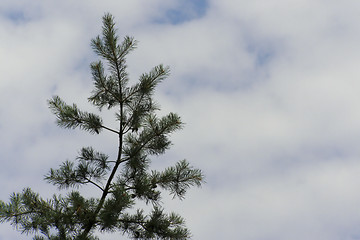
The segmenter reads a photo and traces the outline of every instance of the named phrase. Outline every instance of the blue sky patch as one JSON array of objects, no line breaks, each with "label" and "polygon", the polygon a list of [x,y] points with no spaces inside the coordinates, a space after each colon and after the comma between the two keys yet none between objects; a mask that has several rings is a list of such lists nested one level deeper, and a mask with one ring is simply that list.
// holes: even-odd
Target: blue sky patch
[{"label": "blue sky patch", "polygon": [[3,9],[0,10],[0,13],[1,17],[6,19],[10,21],[15,24],[25,24],[31,21],[37,20],[41,18],[41,9],[39,6],[30,4],[21,8],[11,7]]},{"label": "blue sky patch", "polygon": [[248,45],[247,50],[249,53],[254,55],[255,57],[255,61],[256,67],[261,67],[266,65],[274,58],[275,54],[275,48],[271,46],[267,46],[257,45],[252,43]]},{"label": "blue sky patch", "polygon": [[155,22],[160,23],[170,23],[174,25],[180,24],[191,20],[203,17],[206,13],[206,11],[208,7],[208,2],[205,0],[183,0],[177,8],[168,9],[164,14],[165,15],[155,20]]},{"label": "blue sky patch", "polygon": [[14,11],[10,11],[3,13],[4,16],[11,21],[17,24],[20,23],[26,22],[28,20],[23,11],[19,10],[12,10]]}]

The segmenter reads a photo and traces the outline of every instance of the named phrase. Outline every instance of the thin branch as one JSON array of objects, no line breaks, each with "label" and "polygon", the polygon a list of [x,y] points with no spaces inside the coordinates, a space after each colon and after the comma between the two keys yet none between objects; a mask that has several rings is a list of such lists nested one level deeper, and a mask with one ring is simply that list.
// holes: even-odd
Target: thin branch
[{"label": "thin branch", "polygon": [[99,188],[100,190],[104,191],[104,189],[99,185],[91,180],[87,178],[86,177],[87,182],[92,184]]},{"label": "thin branch", "polygon": [[105,161],[108,163],[116,163],[116,161],[114,160],[112,161]]},{"label": "thin branch", "polygon": [[117,134],[119,134],[121,133],[117,131],[102,125],[101,126],[101,127],[107,130]]}]

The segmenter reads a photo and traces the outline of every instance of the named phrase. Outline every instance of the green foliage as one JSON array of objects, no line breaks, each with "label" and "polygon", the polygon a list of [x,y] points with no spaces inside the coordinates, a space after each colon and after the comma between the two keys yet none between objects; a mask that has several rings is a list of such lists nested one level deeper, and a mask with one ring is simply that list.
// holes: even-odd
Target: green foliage
[{"label": "green foliage", "polygon": [[175,167],[170,167],[166,169],[162,172],[152,171],[152,178],[155,183],[161,187],[170,191],[173,195],[178,197],[182,199],[184,196],[187,190],[190,186],[196,186],[200,187],[203,180],[203,176],[201,170],[192,168],[186,160],[181,160],[183,161],[178,162]]},{"label": "green foliage", "polygon": [[[103,17],[103,33],[91,41],[92,48],[106,63],[109,68],[105,69],[101,60],[91,64],[94,88],[88,101],[100,110],[104,108],[115,110],[115,119],[118,123],[118,129],[113,129],[105,126],[99,115],[79,110],[76,104],[68,105],[59,97],[55,96],[48,101],[50,108],[57,118],[57,124],[61,127],[74,129],[78,128],[98,135],[103,129],[118,136],[118,157],[109,161],[109,156],[96,150],[92,147],[83,147],[74,161],[65,161],[56,169],[50,169],[49,173],[45,176],[45,180],[61,189],[77,188],[86,185],[93,185],[100,191],[99,197],[86,199],[79,191],[71,190],[66,196],[56,195],[46,201],[28,187],[20,193],[13,193],[8,203],[0,201],[0,222],[9,222],[24,234],[34,234],[34,240],[93,240],[98,238],[94,235],[96,231],[105,232],[120,232],[136,239],[189,239],[190,233],[181,217],[174,213],[167,214],[161,206],[162,189],[168,191],[173,197],[184,198],[187,190],[193,186],[201,186],[204,177],[202,171],[191,167],[186,160],[179,161],[175,166],[169,167],[162,171],[150,171],[151,157],[163,154],[171,145],[170,134],[182,128],[183,124],[178,114],[170,113],[162,117],[155,115],[159,107],[153,100],[153,95],[157,85],[169,75],[169,68],[162,65],[156,66],[148,73],[142,74],[136,84],[128,86],[129,82],[126,63],[126,55],[136,48],[137,41],[127,36],[119,45],[113,18],[109,13]],[[134,211],[136,199],[152,205],[152,211],[147,214],[141,209]]]},{"label": "green foliage", "polygon": [[152,212],[148,216],[144,216],[143,210],[138,210],[136,214],[132,215],[125,214],[120,225],[121,229],[125,232],[127,232],[135,239],[187,239],[190,234],[188,230],[184,227],[184,220],[180,216],[175,213],[165,214],[161,208],[155,206]]},{"label": "green foliage", "polygon": [[54,96],[49,102],[49,107],[57,117],[57,124],[62,127],[69,128],[74,128],[78,127],[85,130],[90,132],[99,134],[102,128],[102,119],[98,116],[92,113],[84,112],[79,110],[76,104],[73,104],[72,106],[65,104],[63,100],[59,96]]}]

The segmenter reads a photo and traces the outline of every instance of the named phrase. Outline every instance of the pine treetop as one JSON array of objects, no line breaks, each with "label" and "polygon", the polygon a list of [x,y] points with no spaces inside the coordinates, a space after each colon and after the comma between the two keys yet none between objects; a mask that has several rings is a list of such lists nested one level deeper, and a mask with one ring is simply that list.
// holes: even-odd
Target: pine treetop
[{"label": "pine treetop", "polygon": [[[53,96],[48,102],[50,108],[57,118],[57,123],[60,127],[85,130],[92,134],[99,134],[103,131],[108,131],[118,136],[118,154],[116,159],[109,159],[108,155],[98,151],[92,147],[83,147],[74,161],[65,161],[56,169],[50,169],[49,173],[45,176],[45,180],[61,189],[69,189],[67,196],[56,195],[46,200],[29,188],[25,188],[21,193],[13,193],[8,204],[0,200],[0,222],[9,222],[24,234],[34,234],[34,240],[52,239],[67,240],[73,239],[82,240],[100,239],[94,235],[95,231],[106,232],[118,231],[135,239],[189,239],[191,234],[184,224],[184,219],[175,213],[165,213],[160,201],[162,190],[167,190],[175,197],[183,199],[188,189],[193,186],[201,186],[204,177],[202,171],[194,168],[185,160],[181,160],[174,166],[161,171],[150,170],[151,161],[150,157],[164,154],[171,144],[170,135],[184,126],[176,112],[160,117],[155,113],[160,109],[153,99],[154,92],[158,84],[169,76],[169,68],[162,65],[155,66],[149,73],[142,74],[136,84],[129,86],[129,81],[126,62],[127,55],[136,48],[137,42],[134,38],[126,36],[120,44],[113,16],[106,13],[103,18],[102,36],[95,37],[91,42],[91,47],[101,60],[90,64],[94,87],[88,101],[100,110],[115,110],[115,119],[118,123],[118,129],[107,128],[100,115],[80,110],[76,104],[68,105],[58,96]],[[93,184],[99,191],[99,197],[84,198],[76,187]],[[141,209],[128,211],[136,207],[135,199],[151,204],[153,210],[147,214]]]}]

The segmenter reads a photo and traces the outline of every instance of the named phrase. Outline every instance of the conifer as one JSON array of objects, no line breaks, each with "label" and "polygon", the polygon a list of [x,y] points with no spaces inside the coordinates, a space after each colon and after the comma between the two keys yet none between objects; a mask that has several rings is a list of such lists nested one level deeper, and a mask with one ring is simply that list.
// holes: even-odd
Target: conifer
[{"label": "conifer", "polygon": [[[114,19],[111,14],[104,14],[103,19],[102,37],[98,36],[91,41],[91,47],[101,60],[90,64],[94,87],[88,101],[101,111],[105,109],[113,111],[119,128],[114,129],[106,126],[100,115],[80,110],[76,104],[68,105],[57,95],[48,100],[49,108],[55,114],[59,127],[84,130],[92,134],[99,134],[103,131],[108,131],[118,136],[117,159],[109,159],[108,155],[98,151],[92,147],[83,147],[74,161],[65,161],[56,169],[50,169],[44,180],[62,189],[66,189],[67,195],[55,194],[49,199],[44,199],[27,187],[21,192],[12,194],[8,203],[0,201],[0,222],[9,222],[24,234],[32,234],[35,240],[90,240],[101,239],[95,235],[104,232],[116,232],[134,239],[189,239],[191,234],[184,224],[184,219],[176,213],[166,213],[162,206],[161,195],[164,189],[174,196],[183,199],[188,189],[193,186],[200,186],[204,182],[202,171],[191,166],[185,159],[162,171],[150,170],[151,161],[154,157],[164,153],[171,146],[170,134],[182,128],[183,124],[179,116],[173,112],[161,117],[156,114],[160,107],[152,100],[156,86],[169,75],[169,68],[162,65],[155,66],[149,73],[142,74],[136,84],[130,86],[126,62],[127,55],[137,47],[137,41],[127,35],[120,44],[115,27]],[[78,188],[87,185],[93,185],[99,192],[99,196],[87,198],[82,195]],[[144,201],[152,210],[147,214],[144,209],[137,209],[136,201]]]}]

